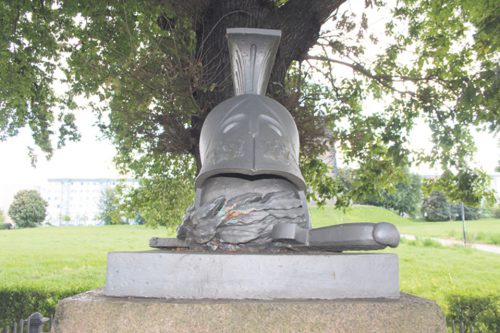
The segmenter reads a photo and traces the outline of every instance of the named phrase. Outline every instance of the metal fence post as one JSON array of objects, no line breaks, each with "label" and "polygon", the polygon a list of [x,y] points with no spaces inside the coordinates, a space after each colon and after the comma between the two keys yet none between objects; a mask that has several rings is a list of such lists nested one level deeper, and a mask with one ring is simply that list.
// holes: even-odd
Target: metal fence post
[{"label": "metal fence post", "polygon": [[35,311],[27,320],[27,333],[43,333],[43,327],[46,322],[50,320],[47,318],[43,317],[40,313],[36,312]]},{"label": "metal fence post", "polygon": [[466,229],[465,220],[465,216],[464,205],[462,201],[461,203],[461,212],[462,218],[463,236],[464,246],[466,246],[467,242]]}]

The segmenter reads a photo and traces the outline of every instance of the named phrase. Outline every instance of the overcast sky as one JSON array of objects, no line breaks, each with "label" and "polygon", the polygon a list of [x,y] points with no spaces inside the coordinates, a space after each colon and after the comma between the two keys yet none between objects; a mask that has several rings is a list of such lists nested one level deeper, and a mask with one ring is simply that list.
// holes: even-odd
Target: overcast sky
[{"label": "overcast sky", "polygon": [[47,161],[42,154],[38,156],[37,168],[32,168],[28,153],[27,146],[34,146],[29,131],[25,129],[17,136],[0,143],[0,154],[2,162],[0,166],[0,209],[6,211],[14,193],[20,189],[29,188],[40,188],[48,178],[114,178],[119,176],[114,167],[112,160],[115,153],[115,149],[108,140],[100,139],[101,135],[98,128],[92,125],[96,122],[95,115],[90,110],[77,112],[77,121],[82,137],[79,142],[68,142],[66,146],[61,149],[55,151],[51,160]]}]

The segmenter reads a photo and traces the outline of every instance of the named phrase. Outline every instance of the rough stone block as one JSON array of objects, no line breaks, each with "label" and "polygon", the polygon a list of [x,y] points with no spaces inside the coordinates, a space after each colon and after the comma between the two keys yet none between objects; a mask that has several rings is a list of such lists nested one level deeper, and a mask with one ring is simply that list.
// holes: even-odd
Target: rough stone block
[{"label": "rough stone block", "polygon": [[441,309],[432,301],[403,294],[397,299],[291,300],[270,301],[244,300],[173,300],[153,298],[129,298],[107,297],[99,289],[62,300],[57,307],[53,331],[57,333],[92,332],[100,333],[157,332],[197,333],[210,332],[305,332],[309,333],[324,332],[361,333],[365,332],[402,333],[427,333],[446,332],[445,320]]}]

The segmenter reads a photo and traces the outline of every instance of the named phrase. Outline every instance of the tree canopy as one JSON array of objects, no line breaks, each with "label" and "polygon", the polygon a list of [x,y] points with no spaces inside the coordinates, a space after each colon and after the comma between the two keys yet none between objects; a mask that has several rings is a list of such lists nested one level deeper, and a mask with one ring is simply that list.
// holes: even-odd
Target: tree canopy
[{"label": "tree canopy", "polygon": [[12,203],[9,208],[8,214],[16,224],[18,228],[35,227],[44,221],[46,216],[46,210],[48,203],[43,199],[38,191],[34,190],[21,190],[15,195]]},{"label": "tree canopy", "polygon": [[369,195],[358,203],[364,204],[378,206],[393,210],[402,216],[407,215],[416,218],[419,205],[420,205],[422,196],[421,189],[421,177],[417,175],[406,173],[407,179],[398,183],[392,191],[387,190],[383,190],[377,195]]},{"label": "tree canopy", "polygon": [[117,189],[113,187],[106,187],[101,193],[99,201],[99,213],[98,217],[100,221],[106,225],[117,224],[120,222],[120,217],[118,213],[117,215],[118,207]]},{"label": "tree canopy", "polygon": [[[422,202],[421,213],[423,218],[428,221],[439,221],[462,220],[462,209],[460,204],[449,202],[444,194],[438,191],[434,191],[425,197]],[[464,220],[478,220],[481,216],[481,209],[465,206],[464,205],[463,216]]]},{"label": "tree canopy", "polygon": [[[442,166],[445,178],[439,183],[442,188],[455,187],[455,195],[468,204],[477,205],[485,195],[491,199],[485,174],[472,168],[470,162],[474,149],[470,126],[498,131],[500,127],[499,2],[490,0],[444,1],[405,0],[396,2],[368,0],[359,8],[342,0],[214,0],[90,1],[72,0],[4,1],[0,2],[0,137],[3,141],[26,125],[31,129],[35,144],[49,156],[53,153],[52,137],[58,137],[57,145],[80,138],[75,125],[76,96],[91,97],[94,109],[100,116],[102,129],[113,141],[117,149],[116,163],[123,170],[145,179],[162,178],[183,183],[199,170],[198,139],[204,119],[214,106],[233,94],[224,30],[229,27],[249,27],[282,29],[282,40],[267,93],[288,108],[298,123],[301,142],[301,165],[313,199],[320,201],[335,198],[342,205],[385,188],[393,188],[405,176],[404,171],[410,164],[423,163]],[[343,190],[322,157],[332,152],[357,169],[349,192]],[[418,120],[431,129],[433,148],[430,152],[414,151],[409,140]],[[351,73],[347,76],[339,74],[346,69]]]}]

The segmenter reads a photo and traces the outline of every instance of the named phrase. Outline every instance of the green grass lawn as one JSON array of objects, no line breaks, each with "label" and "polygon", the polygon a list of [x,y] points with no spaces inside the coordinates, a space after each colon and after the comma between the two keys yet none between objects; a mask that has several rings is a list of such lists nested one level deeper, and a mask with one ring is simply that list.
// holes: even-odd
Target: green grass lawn
[{"label": "green grass lawn", "polygon": [[[0,289],[27,288],[49,290],[72,290],[83,291],[104,286],[106,266],[106,255],[109,251],[132,250],[147,250],[150,237],[172,235],[172,230],[147,228],[142,226],[104,226],[100,227],[47,227],[32,229],[10,230],[0,230]],[[385,250],[399,255],[400,265],[400,285],[402,291],[435,300],[446,310],[448,296],[453,295],[466,295],[483,296],[500,295],[500,256],[460,247],[444,248],[432,242],[420,240],[414,241],[405,241],[396,249]],[[437,230],[444,232],[446,224],[439,227],[420,222],[409,221],[380,208],[368,207],[355,207],[341,217],[343,222],[370,221],[386,221],[395,223],[402,232],[420,235],[440,235]],[[313,208],[310,213],[315,227],[341,222],[340,212],[329,207],[321,209]],[[487,225],[496,223],[488,220],[477,223]],[[482,230],[487,227],[482,227],[477,230]],[[422,233],[418,227],[422,227]]]},{"label": "green grass lawn", "polygon": [[388,222],[400,225],[408,224],[409,220],[383,208],[371,206],[355,206],[347,208],[344,213],[341,209],[336,209],[332,206],[326,206],[322,207],[310,207],[310,217],[314,227],[320,227],[339,223],[362,222]]},{"label": "green grass lawn", "polygon": [[165,235],[165,229],[152,229],[141,226],[119,226],[87,227],[46,227],[31,229],[7,230],[0,230],[0,287],[21,286],[47,289],[64,287],[69,289],[76,288],[83,290],[103,286],[105,276],[106,256],[109,251],[127,250],[144,250],[149,249],[148,245],[149,239],[153,236]]},{"label": "green grass lawn", "polygon": [[[316,207],[311,208],[311,219],[315,227],[323,226],[340,223],[357,222],[375,222],[382,221],[394,223],[403,234],[411,234],[420,237],[430,237],[445,238],[462,239],[462,221],[440,222],[432,222],[418,221],[401,217],[394,213],[379,207],[367,206],[355,206],[350,208],[343,212],[328,206],[320,208]],[[486,218],[466,222],[467,237],[470,242],[486,243],[500,245],[500,219]]]},{"label": "green grass lawn", "polygon": [[[398,253],[400,265],[400,286],[402,291],[435,300],[446,310],[447,306],[446,298],[452,295],[460,295],[483,296],[500,295],[500,255],[487,253],[461,247],[443,247],[436,243],[423,240],[411,241],[403,240],[398,248],[385,250],[385,252]],[[370,206],[354,206],[344,212],[329,206],[320,208],[314,207],[310,208],[311,220],[315,228],[339,223],[362,222],[387,222],[394,223],[402,233],[415,235],[420,238],[431,237],[453,238],[462,239],[462,227],[461,222],[425,222],[408,219],[382,208]],[[494,243],[495,237],[500,237],[500,219],[482,219],[477,221],[466,221],[467,234],[470,240],[481,241],[487,243]]]},{"label": "green grass lawn", "polygon": [[[431,222],[418,221],[414,222],[411,222],[404,225],[397,225],[402,233],[411,234],[423,237],[435,237],[444,238],[463,239],[462,222],[460,221],[442,222]],[[500,219],[486,218],[482,218],[482,219],[465,222],[467,238],[469,242],[485,243],[489,244],[500,245]]]},{"label": "green grass lawn", "polygon": [[399,257],[400,273],[400,285],[401,291],[434,300],[446,311],[447,307],[447,298],[452,295],[480,296],[484,297],[500,295],[500,255],[488,253],[461,247],[443,247],[433,242],[411,241],[403,241],[398,248],[385,250],[385,252],[397,253]]}]

